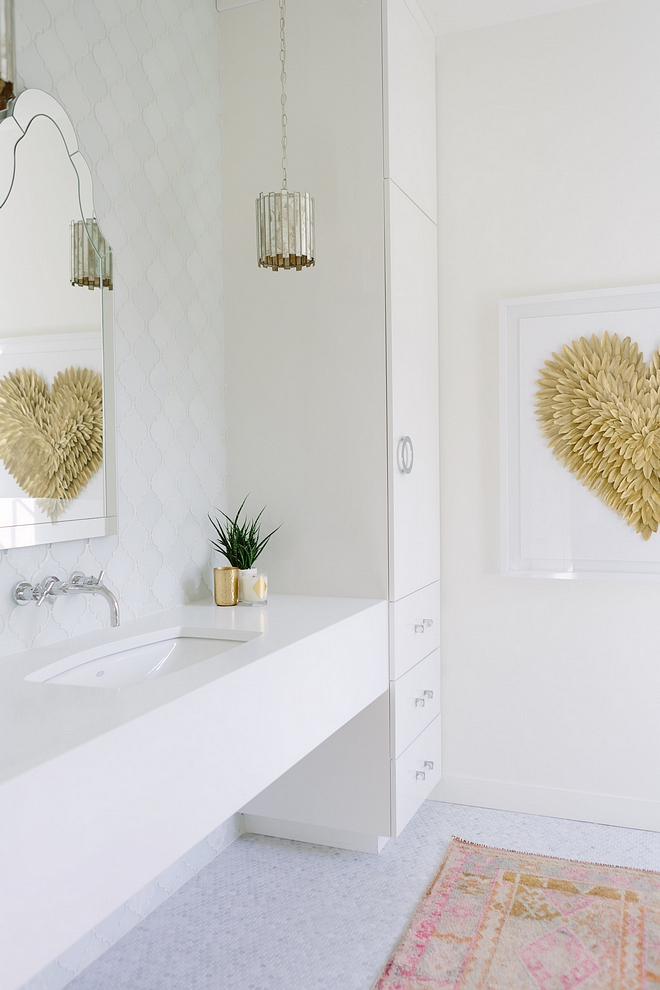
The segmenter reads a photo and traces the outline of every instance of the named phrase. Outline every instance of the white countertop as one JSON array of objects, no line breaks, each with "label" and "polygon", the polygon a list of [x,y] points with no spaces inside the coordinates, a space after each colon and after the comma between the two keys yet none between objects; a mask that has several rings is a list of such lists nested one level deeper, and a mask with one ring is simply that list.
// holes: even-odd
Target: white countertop
[{"label": "white countertop", "polygon": [[[314,635],[329,627],[380,604],[376,600],[272,595],[265,607],[217,607],[210,601],[162,611],[124,624],[114,629],[108,628],[61,641],[48,646],[25,650],[0,660],[0,784],[200,688],[220,678]],[[27,675],[79,651],[172,626],[187,626],[217,630],[243,630],[262,634],[220,655],[169,675],[122,689],[102,689],[25,681]]]},{"label": "white countertop", "polygon": [[[16,990],[111,914],[273,782],[385,692],[388,686],[388,604],[384,601],[307,597],[271,596],[266,607],[220,608],[209,602],[167,610],[135,621],[16,654],[0,660],[0,918],[0,989]],[[77,686],[25,680],[26,676],[76,653],[147,633],[175,627],[259,633],[255,638],[181,670],[122,689]]]}]

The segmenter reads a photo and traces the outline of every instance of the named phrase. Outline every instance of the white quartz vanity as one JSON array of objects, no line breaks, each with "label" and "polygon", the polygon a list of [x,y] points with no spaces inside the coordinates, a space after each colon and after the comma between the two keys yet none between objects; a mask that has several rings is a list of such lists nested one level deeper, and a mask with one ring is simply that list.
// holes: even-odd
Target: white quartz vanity
[{"label": "white quartz vanity", "polygon": [[[357,599],[272,596],[266,608],[218,608],[211,604],[188,605],[109,629],[6,657],[0,672],[0,841],[0,990],[15,990],[316,747],[388,690],[388,603]],[[121,689],[29,679],[42,669],[61,670],[71,655],[83,651],[89,660],[106,646],[172,629],[224,634],[220,653],[168,674]]]}]

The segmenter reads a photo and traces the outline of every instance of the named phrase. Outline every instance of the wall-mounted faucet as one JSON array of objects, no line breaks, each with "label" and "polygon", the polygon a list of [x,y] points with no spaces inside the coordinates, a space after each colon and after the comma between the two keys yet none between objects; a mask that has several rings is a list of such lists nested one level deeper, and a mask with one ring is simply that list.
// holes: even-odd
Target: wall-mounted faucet
[{"label": "wall-mounted faucet", "polygon": [[114,594],[103,583],[104,569],[97,578],[93,576],[86,576],[80,571],[74,572],[68,581],[61,581],[55,576],[47,577],[42,583],[33,586],[28,582],[21,582],[15,586],[13,598],[18,605],[26,605],[34,601],[39,607],[47,600],[53,600],[57,597],[72,594],[85,594],[100,595],[104,597],[110,606],[110,624],[114,627],[119,626],[119,609],[118,602]]}]

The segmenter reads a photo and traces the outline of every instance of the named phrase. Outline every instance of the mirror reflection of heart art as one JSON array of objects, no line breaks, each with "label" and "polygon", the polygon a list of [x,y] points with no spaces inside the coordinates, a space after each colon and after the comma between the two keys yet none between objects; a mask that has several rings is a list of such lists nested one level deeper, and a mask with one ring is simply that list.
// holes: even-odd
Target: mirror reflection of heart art
[{"label": "mirror reflection of heart art", "polygon": [[0,456],[10,474],[30,497],[37,499],[45,512],[55,521],[69,504],[84,488],[102,464],[103,446],[102,384],[100,375],[90,370],[71,367],[55,375],[51,390],[36,371],[23,368],[10,373],[0,381]]},{"label": "mirror reflection of heart art", "polygon": [[647,540],[657,531],[660,520],[660,351],[655,352],[648,366],[636,343],[605,332],[600,338],[594,335],[563,346],[561,355],[554,353],[541,370],[536,397],[536,409],[542,432],[556,458],[601,500]]}]

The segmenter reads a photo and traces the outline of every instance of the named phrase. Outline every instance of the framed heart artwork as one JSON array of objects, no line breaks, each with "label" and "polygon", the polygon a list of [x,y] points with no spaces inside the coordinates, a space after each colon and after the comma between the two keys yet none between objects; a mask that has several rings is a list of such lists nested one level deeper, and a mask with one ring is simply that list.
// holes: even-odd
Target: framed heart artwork
[{"label": "framed heart artwork", "polygon": [[559,578],[660,576],[660,284],[536,297],[508,299],[500,301],[501,570],[508,576]]}]

